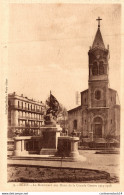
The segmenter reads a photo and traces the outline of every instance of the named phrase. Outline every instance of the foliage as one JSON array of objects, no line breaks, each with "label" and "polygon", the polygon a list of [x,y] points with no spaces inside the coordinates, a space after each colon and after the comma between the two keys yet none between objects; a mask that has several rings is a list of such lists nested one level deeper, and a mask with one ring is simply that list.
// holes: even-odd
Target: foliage
[{"label": "foliage", "polygon": [[110,147],[110,143],[116,138],[114,134],[115,132],[111,130],[110,132],[104,135],[104,138],[106,142],[106,147],[109,148]]}]

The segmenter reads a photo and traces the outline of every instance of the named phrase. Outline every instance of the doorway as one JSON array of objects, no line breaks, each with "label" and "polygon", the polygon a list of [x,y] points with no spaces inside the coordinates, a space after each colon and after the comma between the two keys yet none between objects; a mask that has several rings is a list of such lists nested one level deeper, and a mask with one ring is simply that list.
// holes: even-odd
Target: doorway
[{"label": "doorway", "polygon": [[101,117],[95,117],[93,123],[93,128],[94,126],[93,131],[93,137],[96,138],[102,138],[102,134],[103,122]]}]

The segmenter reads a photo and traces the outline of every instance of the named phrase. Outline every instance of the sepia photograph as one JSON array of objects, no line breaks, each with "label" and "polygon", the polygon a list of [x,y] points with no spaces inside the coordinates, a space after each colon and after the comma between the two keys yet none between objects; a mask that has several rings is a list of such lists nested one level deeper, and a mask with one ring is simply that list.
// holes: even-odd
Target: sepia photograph
[{"label": "sepia photograph", "polygon": [[121,65],[122,53],[121,49],[122,37],[122,5],[118,3],[66,3],[62,2],[54,3],[26,3],[19,1],[19,3],[9,3],[8,12],[8,53],[7,76],[5,80],[7,98],[6,99],[6,115],[7,125],[6,136],[7,150],[6,154],[7,162],[7,184],[15,186],[29,184],[29,185],[52,184],[61,184],[61,187],[67,184],[76,184],[81,185],[85,184],[94,185],[121,185],[121,179],[121,148],[122,136],[121,138],[122,94],[122,69]]}]

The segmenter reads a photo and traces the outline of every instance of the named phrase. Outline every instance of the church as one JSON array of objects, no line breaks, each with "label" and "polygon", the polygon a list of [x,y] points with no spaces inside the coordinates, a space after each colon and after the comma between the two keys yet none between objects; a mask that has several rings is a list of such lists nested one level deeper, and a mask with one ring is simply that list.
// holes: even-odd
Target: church
[{"label": "church", "polygon": [[88,52],[89,61],[89,65],[88,66],[89,70],[88,89],[81,92],[81,105],[75,108],[68,111],[68,128],[69,134],[73,131],[75,130],[76,132],[81,134],[81,137],[90,141],[94,141],[103,140],[107,135],[111,135],[117,137],[121,136],[120,135],[120,106],[118,102],[118,97],[117,93],[118,92],[113,89],[109,88],[109,78],[108,76],[109,66],[108,62],[109,58],[109,47],[107,48],[105,47],[100,28],[100,20],[101,20],[98,16],[98,27],[92,46]]}]

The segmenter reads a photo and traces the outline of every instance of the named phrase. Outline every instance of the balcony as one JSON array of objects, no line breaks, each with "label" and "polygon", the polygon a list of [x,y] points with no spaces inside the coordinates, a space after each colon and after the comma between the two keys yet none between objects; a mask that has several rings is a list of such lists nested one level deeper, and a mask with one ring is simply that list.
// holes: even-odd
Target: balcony
[{"label": "balcony", "polygon": [[26,120],[26,117],[24,116],[18,115],[18,119],[21,119]]},{"label": "balcony", "polygon": [[38,109],[31,108],[33,109],[29,108],[15,105],[11,105],[10,107],[9,105],[9,109],[19,110],[32,112],[33,113],[39,113],[43,115],[44,112],[42,110]]},{"label": "balcony", "polygon": [[40,118],[39,117],[35,117],[27,116],[18,115],[18,119],[26,120],[30,120],[43,121],[43,118],[38,119]]}]

